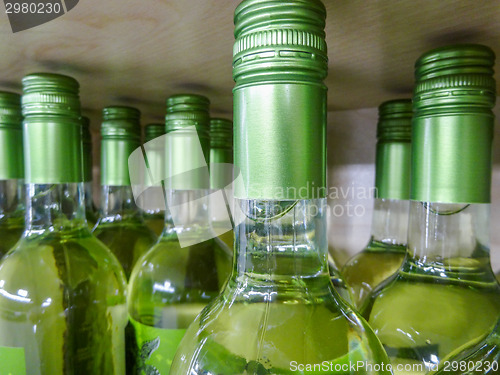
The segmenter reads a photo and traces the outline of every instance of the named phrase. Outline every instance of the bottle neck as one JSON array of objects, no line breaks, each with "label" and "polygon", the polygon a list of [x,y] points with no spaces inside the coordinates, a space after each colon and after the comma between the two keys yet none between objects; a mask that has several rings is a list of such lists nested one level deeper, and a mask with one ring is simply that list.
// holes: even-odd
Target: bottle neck
[{"label": "bottle neck", "polygon": [[403,245],[407,244],[408,228],[409,201],[405,200],[381,199],[376,197],[374,204],[374,210],[372,219],[371,236],[372,241],[374,241],[389,245]]},{"label": "bottle neck", "polygon": [[105,185],[102,186],[101,199],[101,220],[108,221],[121,221],[129,219],[141,219],[142,215],[136,204],[131,186],[111,186]]},{"label": "bottle neck", "polygon": [[241,281],[248,278],[260,284],[274,284],[278,282],[290,280],[295,283],[297,279],[306,279],[310,281],[319,276],[324,276],[328,278],[328,258],[326,232],[326,199],[304,200],[294,201],[290,200],[280,201],[246,200],[238,199],[235,203],[237,209],[235,215],[236,257],[232,279]]},{"label": "bottle neck", "polygon": [[446,274],[453,274],[456,278],[463,279],[475,277],[479,274],[487,274],[488,278],[494,279],[494,275],[491,269],[489,250],[489,204],[448,204],[411,201],[410,210],[408,245],[409,260],[413,267],[417,267],[421,272],[432,273],[442,277]]},{"label": "bottle neck", "polygon": [[26,184],[27,203],[26,216],[26,223],[28,231],[32,233],[43,231],[47,229],[56,230],[69,230],[77,228],[84,228],[88,230],[85,215],[85,196],[83,183],[69,183],[65,184]]},{"label": "bottle neck", "polygon": [[[167,208],[165,212],[165,227],[162,236],[171,234],[173,231],[179,236],[193,236],[193,244],[202,242],[213,237],[210,227],[209,210],[209,189],[189,190],[179,190],[165,189],[165,198]],[[200,236],[199,241],[195,241],[197,236]]]},{"label": "bottle neck", "polygon": [[23,210],[23,196],[24,198],[23,189],[23,180],[11,179],[9,180],[0,180],[0,220],[4,219],[9,217],[16,216]]}]

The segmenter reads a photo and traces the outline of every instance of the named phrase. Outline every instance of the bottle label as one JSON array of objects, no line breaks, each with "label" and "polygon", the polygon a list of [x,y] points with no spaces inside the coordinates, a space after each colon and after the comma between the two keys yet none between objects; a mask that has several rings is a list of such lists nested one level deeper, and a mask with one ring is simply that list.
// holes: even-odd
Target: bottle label
[{"label": "bottle label", "polygon": [[177,349],[187,329],[165,329],[144,325],[130,318],[130,320],[135,332],[135,373],[151,375],[168,375]]},{"label": "bottle label", "polygon": [[25,356],[24,348],[18,348],[4,347],[0,346],[0,374],[13,375],[26,375],[26,371]]}]

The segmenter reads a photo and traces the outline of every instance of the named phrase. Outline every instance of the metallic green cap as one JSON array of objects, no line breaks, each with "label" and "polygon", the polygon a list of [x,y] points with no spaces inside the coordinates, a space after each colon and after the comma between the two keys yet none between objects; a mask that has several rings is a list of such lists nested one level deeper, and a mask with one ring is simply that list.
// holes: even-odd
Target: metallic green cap
[{"label": "metallic green cap", "polygon": [[196,126],[199,132],[209,132],[210,121],[209,110],[210,103],[209,99],[201,95],[189,94],[178,94],[168,98],[166,103],[167,107],[166,112],[166,132],[181,129],[187,126]]},{"label": "metallic green cap", "polygon": [[22,107],[24,116],[37,115],[58,115],[74,117],[80,117],[79,83],[73,78],[63,75],[47,73],[35,73],[24,77],[22,81],[23,85]]},{"label": "metallic green cap", "polygon": [[44,184],[74,183],[82,181],[82,131],[80,113],[80,105],[78,96],[79,84],[73,78],[61,75],[44,73],[35,73],[22,78],[23,85],[22,108],[24,116],[23,133],[25,164],[25,183]]},{"label": "metallic green cap", "polygon": [[376,175],[376,179],[375,183],[377,194],[377,198],[386,199],[408,200],[410,193],[411,144],[412,107],[412,103],[410,99],[402,99],[384,102],[379,106],[379,118],[377,130]]},{"label": "metallic green cap", "polygon": [[153,123],[154,124],[149,124],[145,126],[144,130],[145,134],[145,142],[151,141],[151,140],[156,138],[166,133],[165,124],[161,124]]},{"label": "metallic green cap", "polygon": [[411,99],[399,99],[384,102],[379,107],[379,119],[377,129],[377,137],[379,141],[411,141],[411,125],[413,114],[412,103]]},{"label": "metallic green cap", "polygon": [[166,153],[165,174],[167,178],[164,182],[166,188],[180,190],[209,189],[209,176],[208,169],[210,145],[209,130],[210,130],[209,101],[205,96],[190,94],[180,94],[172,96],[167,99],[167,109],[165,130],[167,135],[165,147]]},{"label": "metallic green cap", "polygon": [[210,121],[210,148],[216,148],[233,149],[233,125],[232,121],[226,119],[220,118],[212,118]]},{"label": "metallic green cap", "polygon": [[328,69],[327,45],[325,39],[325,30],[326,10],[322,2],[318,0],[245,0],[236,8],[234,20],[235,28],[234,36],[236,40],[233,51],[233,76],[236,81],[279,79],[310,79],[321,80],[326,77]]},{"label": "metallic green cap", "polygon": [[111,106],[103,109],[103,121],[101,125],[101,134],[104,139],[128,139],[140,142],[141,138],[141,133],[140,118],[141,114],[139,110],[135,108],[123,106]]},{"label": "metallic green cap", "polygon": [[210,185],[212,189],[222,189],[230,185],[233,181],[233,170],[232,166],[233,162],[233,124],[230,120],[219,118],[212,118],[210,121]]},{"label": "metallic green cap", "polygon": [[21,106],[21,96],[14,93],[0,91],[0,180],[15,179],[21,179],[24,177],[23,154],[22,121]]},{"label": "metallic green cap", "polygon": [[92,138],[90,130],[90,119],[86,116],[81,117],[82,127],[82,141],[83,175],[83,181],[88,182],[92,180],[92,167],[93,163],[92,152]]},{"label": "metallic green cap", "polygon": [[326,9],[320,0],[244,0],[235,10],[235,43],[233,51],[233,77],[237,83],[234,92],[234,133],[236,174],[241,174],[243,183],[235,188],[235,197],[246,199],[311,199],[326,196],[326,88],[323,82],[328,70],[327,48],[325,36]]},{"label": "metallic green cap", "polygon": [[415,68],[416,83],[413,102],[414,109],[411,199],[419,201],[451,203],[489,203],[491,186],[491,156],[494,127],[494,116],[492,112],[496,97],[493,73],[495,55],[488,47],[477,45],[456,45],[436,49],[424,54],[417,62]]},{"label": "metallic green cap", "polygon": [[135,108],[123,106],[111,106],[103,109],[103,121],[101,125],[101,134],[102,138],[101,147],[101,185],[114,186],[127,186],[131,185],[129,171],[128,160],[133,151],[141,146],[141,136],[140,111]]}]

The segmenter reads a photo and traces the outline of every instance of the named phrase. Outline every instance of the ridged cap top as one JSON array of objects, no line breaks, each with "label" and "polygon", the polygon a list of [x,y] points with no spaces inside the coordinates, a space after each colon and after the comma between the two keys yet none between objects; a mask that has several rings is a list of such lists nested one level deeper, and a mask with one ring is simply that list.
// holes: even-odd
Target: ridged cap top
[{"label": "ridged cap top", "polygon": [[469,45],[456,45],[437,48],[426,53],[417,60],[415,67],[415,73],[416,83],[414,95],[415,108],[444,104],[457,104],[462,105],[475,104],[493,107],[496,99],[496,86],[493,76],[494,72],[495,54],[491,49],[485,46],[471,44]]},{"label": "ridged cap top", "polygon": [[194,94],[179,94],[169,97],[166,102],[167,108],[165,131],[167,132],[195,125],[199,131],[200,130],[209,131],[209,123],[210,119],[209,112],[209,107],[210,103],[209,99],[203,96]]},{"label": "ridged cap top", "polygon": [[165,134],[166,133],[165,124],[161,123],[153,123],[145,126],[145,142],[147,142],[160,136]]},{"label": "ridged cap top", "polygon": [[327,48],[325,37],[326,10],[322,2],[318,0],[244,0],[236,9],[234,18],[235,28],[235,42],[233,50],[233,76],[236,81],[243,79],[267,79],[266,72],[281,73],[291,78],[317,79],[322,80],[327,75],[328,65]]},{"label": "ridged cap top", "polygon": [[377,130],[377,138],[382,141],[410,141],[412,129],[411,129],[413,113],[412,108],[412,103],[411,99],[398,99],[396,100],[386,101],[379,106],[379,118]]},{"label": "ridged cap top", "polygon": [[140,116],[141,114],[139,110],[133,107],[121,106],[111,106],[103,108],[103,121],[101,125],[101,134],[104,139],[118,138],[121,139],[127,139],[140,142],[141,136]]},{"label": "ridged cap top", "polygon": [[210,121],[210,144],[211,148],[218,148],[233,149],[233,125],[232,121],[226,119],[220,118],[212,118]]},{"label": "ridged cap top", "polygon": [[47,73],[34,73],[24,77],[22,81],[23,86],[22,107],[24,116],[37,115],[60,115],[74,117],[80,117],[79,83],[71,77],[57,74]]},{"label": "ridged cap top", "polygon": [[0,91],[0,127],[5,128],[17,128],[21,129],[22,122],[21,103],[21,96],[18,94],[10,92]]}]

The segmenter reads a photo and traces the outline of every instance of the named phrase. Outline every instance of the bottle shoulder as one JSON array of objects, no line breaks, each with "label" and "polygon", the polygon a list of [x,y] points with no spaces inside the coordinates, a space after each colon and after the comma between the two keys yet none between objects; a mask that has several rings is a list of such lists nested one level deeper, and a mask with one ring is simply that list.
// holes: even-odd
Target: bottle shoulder
[{"label": "bottle shoulder", "polygon": [[4,281],[1,287],[12,291],[23,290],[30,292],[36,291],[35,295],[41,296],[61,288],[66,288],[70,291],[88,285],[101,290],[103,296],[118,303],[124,303],[126,287],[125,276],[121,267],[117,260],[103,244],[90,234],[87,228],[69,233],[33,234],[23,237],[11,251],[0,261],[0,279]]}]

